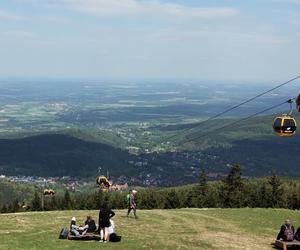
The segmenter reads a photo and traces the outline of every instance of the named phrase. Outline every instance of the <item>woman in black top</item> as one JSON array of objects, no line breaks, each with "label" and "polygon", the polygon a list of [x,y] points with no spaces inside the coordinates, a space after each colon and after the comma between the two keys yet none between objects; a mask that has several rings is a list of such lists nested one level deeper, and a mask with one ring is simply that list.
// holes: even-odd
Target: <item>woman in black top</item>
[{"label": "woman in black top", "polygon": [[87,217],[87,218],[85,222],[85,225],[88,225],[88,229],[87,232],[90,233],[94,233],[96,230],[96,226],[95,222],[90,215],[88,216]]},{"label": "woman in black top", "polygon": [[100,242],[104,241],[106,243],[108,239],[109,233],[108,234],[108,229],[110,225],[110,218],[112,218],[115,214],[112,210],[108,208],[106,204],[103,204],[100,209],[99,214],[99,227],[98,231],[101,236],[101,238]]}]

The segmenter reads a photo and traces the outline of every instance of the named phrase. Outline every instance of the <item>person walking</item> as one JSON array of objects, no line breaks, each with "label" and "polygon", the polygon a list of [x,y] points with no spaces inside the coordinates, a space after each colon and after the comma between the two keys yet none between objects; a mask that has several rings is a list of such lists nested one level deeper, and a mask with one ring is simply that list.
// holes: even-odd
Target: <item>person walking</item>
[{"label": "person walking", "polygon": [[132,190],[132,191],[129,198],[128,205],[128,209],[127,216],[128,218],[130,213],[133,209],[134,216],[136,220],[138,218],[136,214],[136,196],[137,192],[136,190]]}]

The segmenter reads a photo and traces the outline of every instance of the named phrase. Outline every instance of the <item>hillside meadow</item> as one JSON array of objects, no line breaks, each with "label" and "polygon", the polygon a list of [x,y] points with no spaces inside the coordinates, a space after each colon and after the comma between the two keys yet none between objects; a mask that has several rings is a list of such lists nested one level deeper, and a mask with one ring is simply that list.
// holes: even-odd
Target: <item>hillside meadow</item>
[{"label": "hillside meadow", "polygon": [[59,240],[58,236],[61,228],[69,226],[69,222],[72,216],[76,216],[78,223],[83,222],[86,215],[91,214],[94,218],[98,217],[98,211],[65,211],[35,212],[8,214],[0,214],[0,249],[14,250],[19,249],[118,249],[126,250],[127,249],[271,249],[275,237],[282,222],[286,218],[290,218],[295,226],[300,226],[300,215],[298,211],[279,209],[255,209],[245,208],[241,209],[185,209],[163,210],[138,210],[139,219],[125,217],[126,210],[116,210],[116,215],[114,219],[117,233],[123,237],[121,243],[110,243],[106,244],[95,241],[86,242],[63,240]]}]

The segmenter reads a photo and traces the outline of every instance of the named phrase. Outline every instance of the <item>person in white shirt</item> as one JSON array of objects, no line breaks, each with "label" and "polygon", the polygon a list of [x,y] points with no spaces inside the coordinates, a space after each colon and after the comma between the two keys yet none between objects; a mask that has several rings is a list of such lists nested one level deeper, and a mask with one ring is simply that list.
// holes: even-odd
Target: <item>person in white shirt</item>
[{"label": "person in white shirt", "polygon": [[110,219],[110,228],[109,226],[108,231],[109,235],[113,234],[114,232],[115,234],[115,226],[114,221]]},{"label": "person in white shirt", "polygon": [[70,226],[70,230],[72,234],[76,236],[85,235],[87,231],[89,226],[87,225],[83,227],[79,226],[76,225],[76,218],[74,217],[72,217]]}]

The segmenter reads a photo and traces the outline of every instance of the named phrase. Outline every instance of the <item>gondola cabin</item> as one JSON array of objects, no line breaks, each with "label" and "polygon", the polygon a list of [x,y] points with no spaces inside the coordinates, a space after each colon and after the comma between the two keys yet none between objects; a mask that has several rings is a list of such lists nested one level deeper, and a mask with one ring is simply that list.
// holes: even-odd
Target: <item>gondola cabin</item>
[{"label": "gondola cabin", "polygon": [[55,191],[51,189],[45,189],[43,192],[44,196],[51,196],[55,195]]},{"label": "gondola cabin", "polygon": [[96,182],[100,188],[104,190],[106,189],[106,190],[110,188],[111,186],[111,184],[105,176],[99,176],[96,180]]},{"label": "gondola cabin", "polygon": [[274,120],[273,125],[273,129],[276,135],[281,136],[293,136],[295,133],[297,126],[296,121],[293,117],[286,115],[281,115],[283,116],[276,117]]}]

